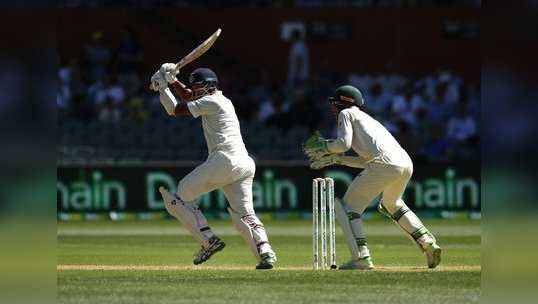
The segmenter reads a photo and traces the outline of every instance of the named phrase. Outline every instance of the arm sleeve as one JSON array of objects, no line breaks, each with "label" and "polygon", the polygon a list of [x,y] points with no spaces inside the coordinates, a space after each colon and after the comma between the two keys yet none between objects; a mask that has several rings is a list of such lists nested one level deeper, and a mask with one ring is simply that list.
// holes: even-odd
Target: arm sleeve
[{"label": "arm sleeve", "polygon": [[327,144],[327,148],[329,152],[334,153],[341,153],[345,152],[351,148],[352,138],[353,134],[353,130],[351,122],[351,117],[347,111],[340,111],[338,118],[338,131],[337,129],[338,138],[330,140],[328,140]]},{"label": "arm sleeve", "polygon": [[192,101],[188,102],[187,105],[189,110],[194,118],[196,118],[203,115],[207,115],[214,114],[218,111],[218,107],[215,103],[215,102],[210,99],[202,97],[202,98]]}]

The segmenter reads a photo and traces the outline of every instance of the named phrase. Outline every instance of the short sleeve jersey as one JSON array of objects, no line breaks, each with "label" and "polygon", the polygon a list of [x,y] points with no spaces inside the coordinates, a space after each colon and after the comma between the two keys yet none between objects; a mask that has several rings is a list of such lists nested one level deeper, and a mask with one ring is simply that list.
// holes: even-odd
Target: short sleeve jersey
[{"label": "short sleeve jersey", "polygon": [[187,103],[188,108],[193,117],[201,117],[202,121],[203,130],[207,145],[209,154],[217,151],[221,151],[229,153],[239,153],[248,154],[241,135],[239,122],[233,105],[231,101],[223,95],[221,91],[217,91],[213,94],[204,96],[196,100]]}]

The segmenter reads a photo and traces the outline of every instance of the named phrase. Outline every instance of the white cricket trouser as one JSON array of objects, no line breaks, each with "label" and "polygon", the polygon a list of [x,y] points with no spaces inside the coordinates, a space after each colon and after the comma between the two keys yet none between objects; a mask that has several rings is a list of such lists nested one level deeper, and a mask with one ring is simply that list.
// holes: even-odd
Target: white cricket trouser
[{"label": "white cricket trouser", "polygon": [[255,172],[255,164],[252,158],[246,154],[235,154],[229,155],[221,151],[217,151],[210,154],[207,160],[192,171],[179,182],[177,194],[183,201],[188,202],[194,201],[202,195],[217,189],[221,188],[230,204],[231,208],[241,216],[249,215],[253,215],[254,211],[252,197],[252,185]]},{"label": "white cricket trouser", "polygon": [[383,163],[375,161],[367,164],[365,169],[356,177],[348,188],[343,199],[345,203],[352,207],[361,215],[375,197],[381,193],[383,206],[392,214],[393,214],[405,205],[402,196],[411,177],[413,170],[412,162],[410,160],[406,164],[401,166]]}]

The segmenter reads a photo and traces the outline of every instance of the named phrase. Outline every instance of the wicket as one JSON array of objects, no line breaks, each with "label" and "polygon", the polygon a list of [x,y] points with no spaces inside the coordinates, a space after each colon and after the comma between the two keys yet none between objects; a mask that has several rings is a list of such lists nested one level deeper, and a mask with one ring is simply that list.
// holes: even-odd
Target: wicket
[{"label": "wicket", "polygon": [[[316,270],[321,268],[323,270],[328,268],[330,263],[330,269],[337,269],[336,262],[335,231],[334,191],[334,182],[332,178],[314,178],[312,184],[313,190],[312,194],[313,208],[312,219],[313,217],[313,269]],[[327,230],[327,208],[328,210],[328,233]],[[327,251],[329,249],[329,262],[327,255]],[[327,234],[329,239],[329,244],[327,244]],[[320,264],[320,253],[321,255],[321,267]],[[320,242],[321,244],[321,251],[320,248]]]}]

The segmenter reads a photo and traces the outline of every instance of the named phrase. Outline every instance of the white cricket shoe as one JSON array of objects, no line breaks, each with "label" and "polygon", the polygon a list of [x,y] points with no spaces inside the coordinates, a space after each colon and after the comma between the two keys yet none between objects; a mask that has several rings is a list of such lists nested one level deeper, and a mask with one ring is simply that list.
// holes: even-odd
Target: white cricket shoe
[{"label": "white cricket shoe", "polygon": [[344,270],[369,270],[374,269],[374,265],[372,261],[371,257],[364,257],[366,258],[354,259],[353,259],[343,264],[339,267],[339,269]]}]

